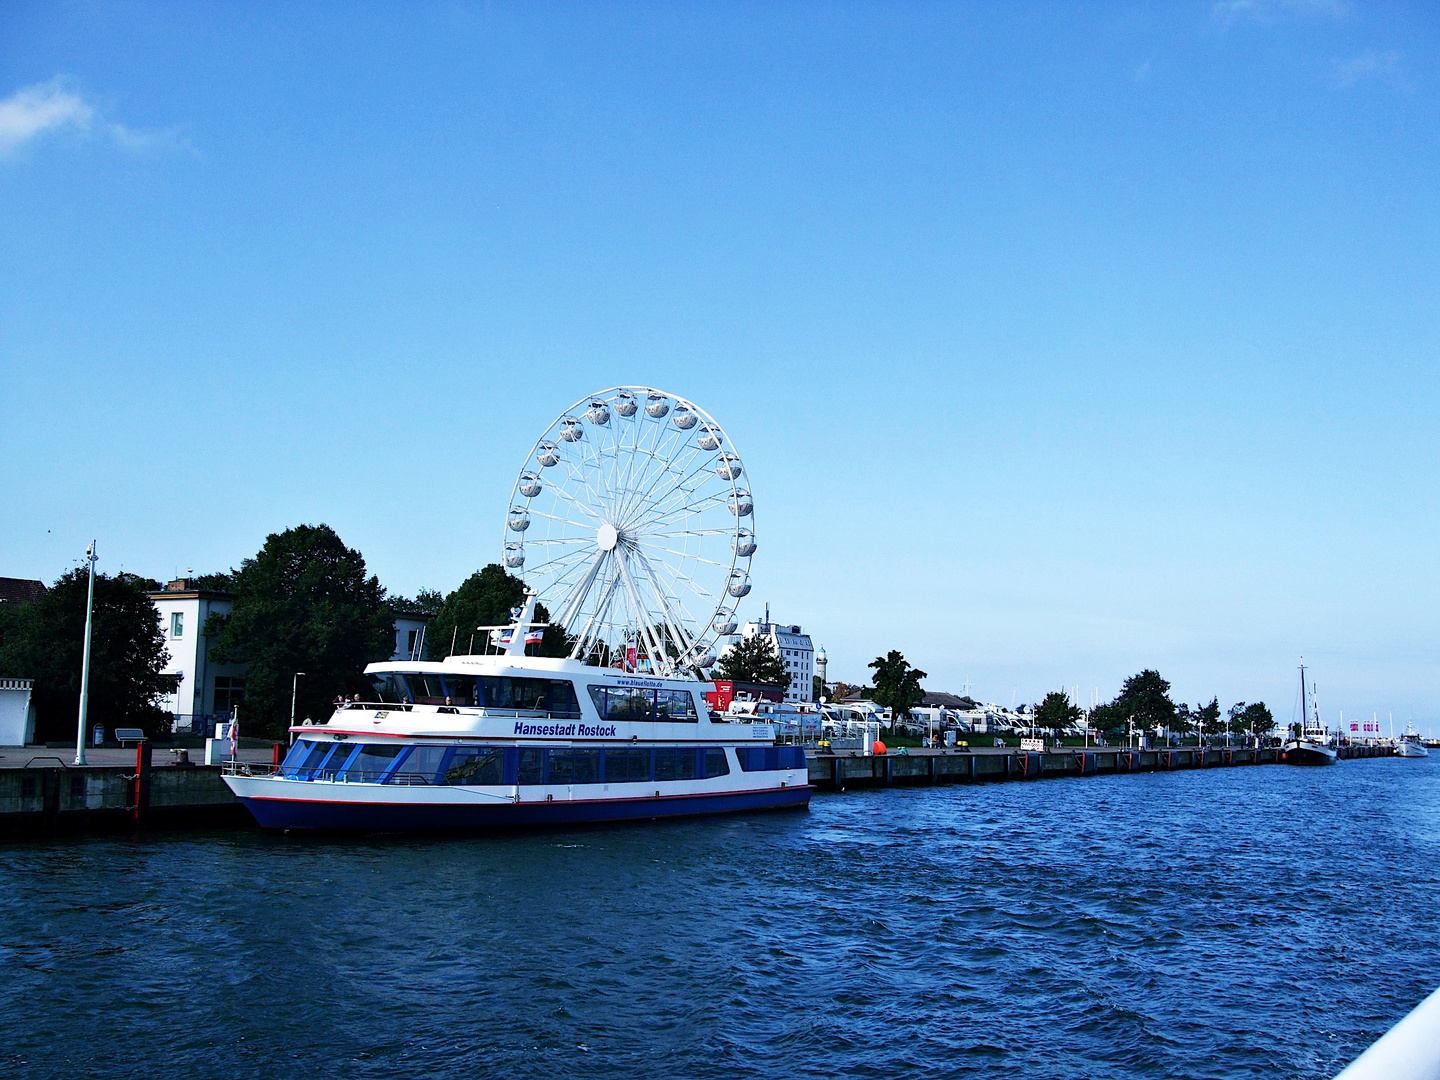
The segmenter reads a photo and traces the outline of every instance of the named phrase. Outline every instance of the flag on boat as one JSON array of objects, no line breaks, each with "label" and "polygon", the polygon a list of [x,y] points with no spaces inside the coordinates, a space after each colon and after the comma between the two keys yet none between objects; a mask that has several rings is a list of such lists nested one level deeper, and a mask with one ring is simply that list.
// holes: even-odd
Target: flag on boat
[{"label": "flag on boat", "polygon": [[[492,640],[498,645],[509,645],[513,638],[513,628],[500,631],[492,631]],[[540,643],[543,639],[543,628],[533,627],[526,631],[525,641],[527,645]]]}]

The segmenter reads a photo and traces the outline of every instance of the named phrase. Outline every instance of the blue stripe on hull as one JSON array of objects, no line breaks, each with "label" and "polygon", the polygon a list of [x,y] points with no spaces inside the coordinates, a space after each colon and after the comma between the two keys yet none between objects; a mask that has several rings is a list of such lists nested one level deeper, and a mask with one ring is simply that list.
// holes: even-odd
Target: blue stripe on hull
[{"label": "blue stripe on hull", "polygon": [[808,807],[812,787],[805,786],[757,791],[663,797],[654,799],[537,802],[447,805],[309,801],[248,797],[241,800],[263,828],[327,830],[474,830],[646,820],[755,810]]}]

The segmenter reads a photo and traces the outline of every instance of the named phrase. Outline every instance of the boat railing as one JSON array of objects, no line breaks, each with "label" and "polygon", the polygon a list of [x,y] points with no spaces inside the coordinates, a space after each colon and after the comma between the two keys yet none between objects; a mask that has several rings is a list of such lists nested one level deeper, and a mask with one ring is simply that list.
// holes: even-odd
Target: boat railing
[{"label": "boat railing", "polygon": [[221,762],[222,775],[260,777],[274,775],[277,771],[277,766],[269,762],[248,762],[232,759]]}]

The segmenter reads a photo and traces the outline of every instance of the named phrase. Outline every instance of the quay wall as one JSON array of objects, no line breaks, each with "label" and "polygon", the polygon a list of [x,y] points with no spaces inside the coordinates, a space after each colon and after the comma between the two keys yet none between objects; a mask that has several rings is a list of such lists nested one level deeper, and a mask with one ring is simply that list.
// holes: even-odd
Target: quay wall
[{"label": "quay wall", "polygon": [[[819,790],[837,791],[855,788],[1019,781],[1097,775],[1280,764],[1278,748],[1203,748],[1189,747],[1142,750],[1103,747],[1094,749],[1054,748],[1041,752],[941,749],[917,749],[866,757],[857,751],[814,755],[809,758],[809,780]],[[1340,748],[1341,759],[1392,756],[1389,746]]]}]

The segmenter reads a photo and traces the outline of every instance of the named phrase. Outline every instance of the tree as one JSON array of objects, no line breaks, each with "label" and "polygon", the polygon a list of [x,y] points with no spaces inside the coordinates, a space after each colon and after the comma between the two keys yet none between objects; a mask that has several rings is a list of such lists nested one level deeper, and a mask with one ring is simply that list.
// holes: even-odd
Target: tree
[{"label": "tree", "polygon": [[[512,622],[511,611],[525,603],[525,586],[522,580],[511,575],[500,564],[491,564],[470,575],[460,586],[434,605],[434,615],[426,629],[426,657],[441,658],[456,653],[485,652],[489,642],[489,631],[478,630],[479,626],[500,626]],[[573,641],[560,626],[544,628],[542,643],[526,646],[526,654],[556,657],[568,655]],[[417,604],[424,602],[434,603],[440,594],[422,591],[417,597]],[[536,622],[549,622],[549,616],[544,606],[536,604],[535,616]]]},{"label": "tree", "polygon": [[[90,725],[141,727],[149,736],[168,730],[169,716],[159,709],[159,699],[177,689],[179,676],[161,674],[169,659],[157,609],[145,593],[159,589],[158,583],[123,573],[113,578],[99,573],[95,577],[88,715]],[[78,568],[61,577],[40,601],[0,606],[0,673],[35,680],[31,696],[36,708],[36,737],[41,741],[71,741],[76,737],[88,585],[88,569]]]},{"label": "tree", "polygon": [[1275,726],[1275,721],[1268,707],[1263,703],[1248,703],[1240,702],[1230,708],[1227,713],[1229,730],[1236,734],[1249,734],[1252,730],[1258,735],[1268,734]]},{"label": "tree", "polygon": [[1127,678],[1120,693],[1113,701],[1097,707],[1092,714],[1092,724],[1104,730],[1125,730],[1132,720],[1137,730],[1155,730],[1163,727],[1174,728],[1177,722],[1177,707],[1167,694],[1171,685],[1154,670],[1146,669],[1140,673]]},{"label": "tree", "polygon": [[715,669],[717,678],[727,680],[771,686],[786,686],[789,682],[789,674],[771,638],[757,634],[747,637],[743,637],[726,651],[720,658]]},{"label": "tree", "polygon": [[1068,695],[1062,691],[1053,691],[1046,694],[1041,703],[1034,707],[1033,718],[1035,727],[1060,731],[1077,723],[1081,718],[1082,712],[1078,707],[1071,703]]},{"label": "tree", "polygon": [[393,616],[377,577],[366,575],[365,561],[358,551],[348,548],[328,525],[315,526],[302,525],[267,537],[263,548],[234,574],[235,603],[229,616],[212,616],[204,630],[216,643],[209,654],[215,662],[248,664],[240,721],[242,728],[280,736],[288,725],[294,672],[306,672],[298,683],[297,716],[325,716],[335,695],[374,694],[370,680],[362,671],[367,664],[389,658],[394,648]]},{"label": "tree", "polygon": [[890,709],[893,717],[909,711],[923,700],[925,694],[920,681],[927,677],[927,673],[912,667],[899,651],[893,649],[884,657],[879,657],[867,666],[875,670],[873,700],[882,707]]},{"label": "tree", "polygon": [[1193,714],[1197,728],[1202,735],[1214,735],[1223,732],[1225,725],[1220,719],[1221,713],[1217,698],[1213,698],[1210,703],[1196,709]]},{"label": "tree", "polygon": [[812,675],[812,701],[818,701],[823,697],[829,697],[829,692],[824,680],[819,675]]}]

